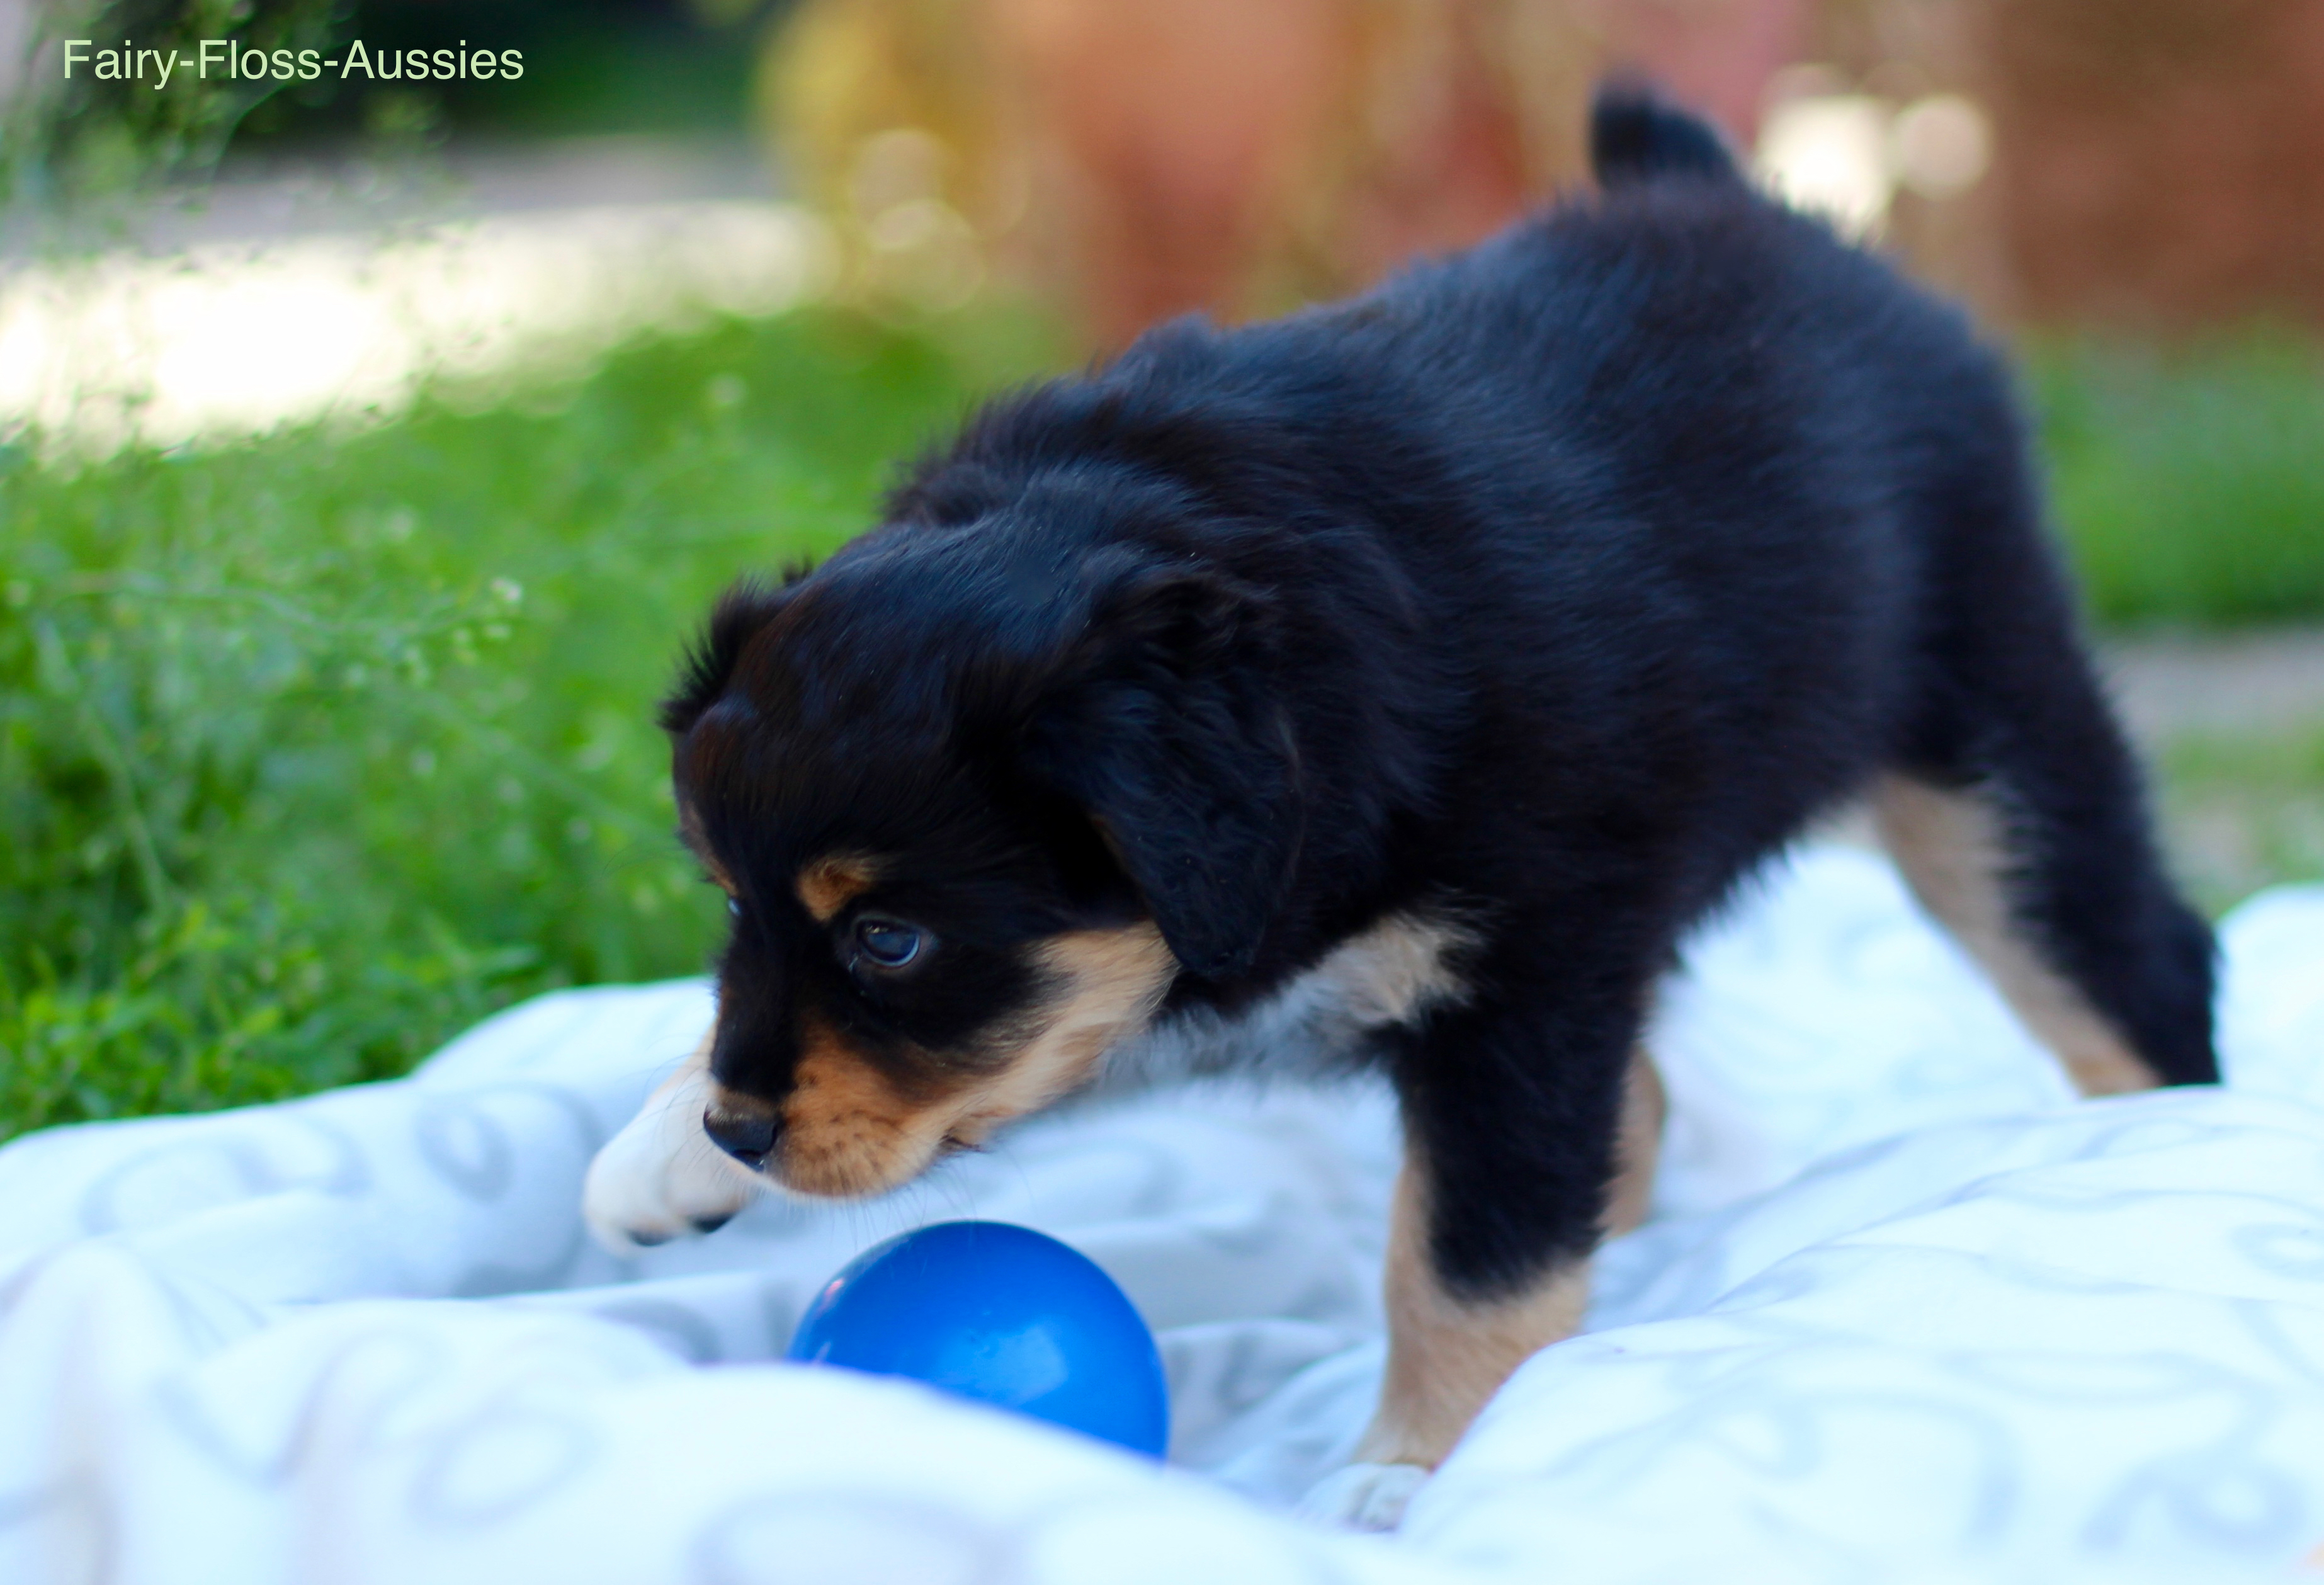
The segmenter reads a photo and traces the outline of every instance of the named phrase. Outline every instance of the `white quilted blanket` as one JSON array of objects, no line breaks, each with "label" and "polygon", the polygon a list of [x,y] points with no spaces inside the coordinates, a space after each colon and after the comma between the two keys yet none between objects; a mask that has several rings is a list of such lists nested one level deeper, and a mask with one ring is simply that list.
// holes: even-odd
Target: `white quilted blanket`
[{"label": "white quilted blanket", "polygon": [[[2079,1105],[1949,945],[1922,924],[1877,860],[1829,849],[1805,854],[1698,945],[1665,1001],[1657,1047],[1674,1104],[1656,1221],[1607,1251],[1591,1331],[1531,1360],[1388,1538],[1324,1534],[1286,1516],[1287,1502],[1342,1457],[1363,1419],[1381,1356],[1375,1285],[1394,1124],[1376,1092],[1179,1090],[1050,1118],[884,1202],[834,1210],[769,1201],[710,1239],[617,1263],[585,1240],[576,1206],[584,1166],[709,1017],[698,983],[572,992],[525,1004],[458,1039],[410,1079],[237,1113],[54,1130],[0,1149],[0,1581],[20,1585],[397,1581],[436,1585],[1017,1582],[1603,1581],[2224,1580],[2290,1576],[2324,1532],[2324,889],[2272,893],[2227,923],[2224,1037],[2233,1087]],[[813,1287],[860,1248],[907,1225],[967,1214],[1024,1221],[1067,1238],[1116,1275],[1158,1331],[1175,1395],[1173,1469],[906,1385],[772,1362]]]}]

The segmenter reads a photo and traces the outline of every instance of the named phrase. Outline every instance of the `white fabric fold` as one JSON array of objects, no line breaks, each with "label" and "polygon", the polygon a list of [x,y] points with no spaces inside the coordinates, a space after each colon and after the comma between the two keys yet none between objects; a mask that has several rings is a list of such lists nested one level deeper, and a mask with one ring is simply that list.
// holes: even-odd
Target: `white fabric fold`
[{"label": "white fabric fold", "polygon": [[[1523,1368],[1386,1539],[1303,1526],[1289,1507],[1350,1453],[1381,1369],[1378,1269],[1396,1144],[1392,1107],[1375,1088],[1189,1086],[1052,1115],[882,1201],[838,1208],[768,1199],[713,1237],[616,1261],[582,1236],[577,1192],[586,1161],[699,1036],[711,1007],[700,983],[571,991],[517,1007],[456,1040],[409,1078],[239,1112],[51,1130],[0,1148],[0,1580],[10,1585],[815,1581],[1810,1581],[2281,1579],[2324,1536],[2324,888],[2267,893],[2227,922],[2220,1027],[2232,1085],[2081,1103],[1877,859],[1827,848],[1792,860],[1695,943],[1664,1000],[1654,1040],[1674,1101],[1655,1221],[1605,1252],[1590,1330]],[[778,1362],[814,1288],[861,1248],[905,1227],[963,1215],[1027,1222],[1075,1243],[1117,1276],[1157,1331],[1174,1388],[1172,1468],[903,1384]]]}]

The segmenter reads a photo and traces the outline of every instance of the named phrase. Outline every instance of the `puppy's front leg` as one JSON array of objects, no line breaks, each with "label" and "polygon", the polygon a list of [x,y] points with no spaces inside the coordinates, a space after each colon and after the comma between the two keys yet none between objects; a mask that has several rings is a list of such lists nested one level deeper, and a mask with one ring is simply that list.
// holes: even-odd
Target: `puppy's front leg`
[{"label": "puppy's front leg", "polygon": [[1380,1403],[1355,1456],[1367,1491],[1362,1504],[1338,1516],[1361,1528],[1390,1528],[1400,1519],[1403,1501],[1446,1455],[1479,1412],[1515,1368],[1540,1349],[1578,1332],[1589,1295],[1589,1257],[1555,1257],[1522,1282],[1480,1294],[1461,1291],[1438,1267],[1430,1251],[1432,1183],[1426,1161],[1414,1158],[1408,1148],[1395,1195],[1385,1280],[1390,1349]]},{"label": "puppy's front leg", "polygon": [[702,1120],[713,1089],[707,1064],[716,1033],[715,1025],[694,1052],[653,1092],[637,1115],[594,1159],[584,1180],[584,1217],[598,1242],[615,1254],[627,1255],[675,1238],[713,1230],[756,1198],[766,1184],[707,1138]]},{"label": "puppy's front leg", "polygon": [[1406,1154],[1394,1200],[1385,1286],[1391,1348],[1379,1405],[1351,1466],[1317,1487],[1304,1505],[1309,1514],[1360,1529],[1393,1529],[1409,1499],[1509,1375],[1535,1352],[1579,1331],[1589,1297],[1589,1258],[1601,1230],[1626,1230],[1644,1216],[1664,1113],[1660,1084],[1642,1050],[1611,1075],[1569,1070],[1564,1095],[1547,1106],[1538,1087],[1511,1091],[1498,1112],[1479,1112],[1454,1100],[1462,1128],[1447,1130],[1444,1096],[1406,1095]]},{"label": "puppy's front leg", "polygon": [[[1409,1145],[1393,1201],[1385,1287],[1392,1347],[1379,1410],[1355,1455],[1360,1461],[1434,1470],[1508,1376],[1533,1353],[1579,1331],[1589,1297],[1589,1258],[1553,1257],[1536,1272],[1506,1289],[1467,1295],[1451,1286],[1431,1255],[1431,1175],[1425,1159],[1416,1159]],[[1631,1231],[1644,1218],[1658,1148],[1664,1105],[1659,1079],[1642,1048],[1634,1053],[1626,1080],[1615,1150],[1615,1172],[1605,1196],[1607,1232]]]}]

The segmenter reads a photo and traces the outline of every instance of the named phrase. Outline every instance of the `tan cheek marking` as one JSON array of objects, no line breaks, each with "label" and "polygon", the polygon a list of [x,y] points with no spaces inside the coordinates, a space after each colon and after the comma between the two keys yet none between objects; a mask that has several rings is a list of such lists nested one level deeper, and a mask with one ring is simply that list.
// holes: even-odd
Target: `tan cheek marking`
[{"label": "tan cheek marking", "polygon": [[1981,966],[2029,1030],[2052,1050],[2083,1095],[2112,1094],[2156,1087],[2158,1077],[2070,983],[2052,967],[2015,918],[2005,887],[2008,856],[2000,823],[1987,801],[1975,793],[1945,790],[1902,776],[1889,776],[1875,790],[1874,813],[1883,842],[1919,899]]},{"label": "tan cheek marking", "polygon": [[830,920],[846,904],[867,890],[876,880],[880,870],[875,861],[862,855],[834,855],[816,860],[799,871],[794,889],[809,913],[819,922]]},{"label": "tan cheek marking", "polygon": [[1077,932],[1052,938],[1038,950],[1037,962],[1058,984],[1047,1003],[1026,1021],[1033,1032],[1002,1070],[959,1096],[949,1131],[973,1144],[999,1123],[1036,1110],[1088,1079],[1109,1050],[1144,1027],[1176,975],[1178,965],[1155,926],[1143,923],[1115,930]]},{"label": "tan cheek marking", "polygon": [[1550,1269],[1525,1293],[1483,1304],[1467,1303],[1443,1291],[1428,1255],[1425,1170],[1408,1152],[1395,1191],[1385,1286],[1390,1332],[1389,1359],[1379,1410],[1358,1448],[1358,1461],[1434,1467],[1442,1461],[1487,1401],[1517,1367],[1540,1349],[1579,1332],[1589,1295],[1589,1262],[1583,1259]]},{"label": "tan cheek marking", "polygon": [[795,1070],[793,1091],[783,1104],[783,1133],[776,1164],[782,1183],[801,1193],[842,1197],[878,1193],[918,1173],[934,1156],[943,1138],[945,1110],[940,1101],[913,1100],[823,1022],[810,1015],[802,1019],[802,1055]]},{"label": "tan cheek marking", "polygon": [[1000,1123],[1038,1109],[1088,1078],[1108,1050],[1145,1026],[1175,977],[1177,965],[1154,926],[1143,924],[1119,930],[1075,933],[1054,938],[1038,948],[1037,962],[1056,982],[1047,1002],[1023,1021],[1031,1032],[1000,1071],[918,1095],[908,1094],[812,1014],[801,1019],[802,1054],[787,1102],[777,1174],[787,1185],[808,1194],[854,1195],[881,1192],[924,1170],[947,1139],[975,1145]]}]

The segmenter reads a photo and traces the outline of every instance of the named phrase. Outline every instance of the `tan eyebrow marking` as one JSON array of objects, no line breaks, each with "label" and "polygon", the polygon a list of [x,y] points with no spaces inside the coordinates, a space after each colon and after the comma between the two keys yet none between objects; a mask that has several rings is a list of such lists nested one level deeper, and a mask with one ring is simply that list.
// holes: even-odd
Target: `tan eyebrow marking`
[{"label": "tan eyebrow marking", "polygon": [[731,897],[738,895],[738,889],[732,877],[710,846],[697,813],[692,804],[681,802],[679,830],[680,838],[697,859],[714,882]]},{"label": "tan eyebrow marking", "polygon": [[831,855],[811,862],[800,871],[794,884],[797,893],[812,916],[820,922],[831,919],[845,904],[869,889],[879,876],[878,862],[863,855]]}]

